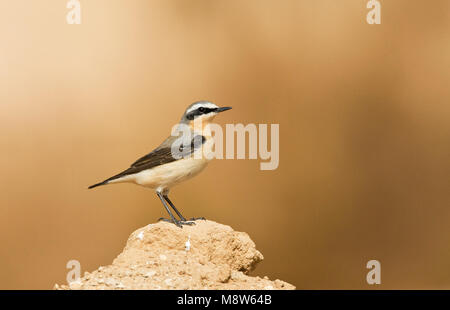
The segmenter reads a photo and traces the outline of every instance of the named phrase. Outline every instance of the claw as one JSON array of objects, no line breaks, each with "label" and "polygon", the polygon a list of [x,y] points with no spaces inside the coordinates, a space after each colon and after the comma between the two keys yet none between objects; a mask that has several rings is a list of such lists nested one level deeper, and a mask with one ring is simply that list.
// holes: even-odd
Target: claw
[{"label": "claw", "polygon": [[200,217],[194,218],[194,217],[190,219],[189,220],[189,221],[193,221],[202,220],[206,221],[206,218],[204,217]]},{"label": "claw", "polygon": [[163,218],[159,218],[158,221],[164,221],[170,223],[172,223],[181,228],[184,228],[181,226],[185,225],[189,225],[190,226],[195,225],[195,222],[191,221],[181,220],[172,219],[174,220]]}]

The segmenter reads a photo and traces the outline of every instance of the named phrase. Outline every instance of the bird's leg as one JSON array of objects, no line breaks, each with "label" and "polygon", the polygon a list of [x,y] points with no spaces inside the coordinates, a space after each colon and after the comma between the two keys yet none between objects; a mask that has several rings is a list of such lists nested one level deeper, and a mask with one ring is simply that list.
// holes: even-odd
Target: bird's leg
[{"label": "bird's leg", "polygon": [[[169,198],[167,194],[162,196],[164,197],[164,198],[174,210],[180,218],[182,221],[186,221],[186,220],[182,215],[176,208]],[[190,221],[203,220],[207,220],[203,217],[199,217],[195,218],[194,217],[190,219],[188,220]]]},{"label": "bird's leg", "polygon": [[164,199],[162,194],[159,192],[157,192],[157,195],[160,199],[163,204],[164,207],[169,214],[169,215],[171,219],[160,218],[159,220],[160,220],[172,223],[181,228],[182,228],[182,225],[192,225],[196,223],[184,220],[180,220],[182,221],[176,219],[171,212]]},{"label": "bird's leg", "polygon": [[164,198],[169,204],[177,214],[182,221],[186,221],[186,220],[182,215],[176,208],[169,198],[168,195],[163,195]]}]

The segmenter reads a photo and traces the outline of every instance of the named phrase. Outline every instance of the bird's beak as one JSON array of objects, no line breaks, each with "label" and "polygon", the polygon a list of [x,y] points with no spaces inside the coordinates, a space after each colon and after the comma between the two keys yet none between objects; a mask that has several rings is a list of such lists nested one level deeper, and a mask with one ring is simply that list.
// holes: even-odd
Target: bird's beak
[{"label": "bird's beak", "polygon": [[221,108],[217,108],[215,112],[219,113],[222,112],[232,109],[232,107],[219,107]]}]

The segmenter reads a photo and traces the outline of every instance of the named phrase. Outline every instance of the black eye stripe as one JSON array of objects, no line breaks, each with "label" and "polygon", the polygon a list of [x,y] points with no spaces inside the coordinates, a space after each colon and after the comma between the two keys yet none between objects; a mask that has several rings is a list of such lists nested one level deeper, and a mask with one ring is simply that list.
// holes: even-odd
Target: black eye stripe
[{"label": "black eye stripe", "polygon": [[203,109],[199,112],[203,112],[201,113],[206,114],[212,112],[216,110],[216,108],[205,108],[204,109],[203,107],[199,109]]},{"label": "black eye stripe", "polygon": [[186,117],[187,119],[192,120],[196,117],[205,114],[209,114],[207,113],[213,112],[217,110],[217,108],[212,108],[200,107],[195,110],[187,114]]}]

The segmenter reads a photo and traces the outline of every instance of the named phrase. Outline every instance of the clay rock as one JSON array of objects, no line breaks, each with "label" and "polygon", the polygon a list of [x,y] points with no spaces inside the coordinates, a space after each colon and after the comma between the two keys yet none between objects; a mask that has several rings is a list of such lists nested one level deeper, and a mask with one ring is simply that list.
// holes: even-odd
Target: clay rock
[{"label": "clay rock", "polygon": [[246,233],[234,231],[231,227],[211,221],[204,221],[200,220],[193,226],[185,226],[181,229],[173,224],[162,222],[146,226],[137,230],[131,234],[123,251],[109,266],[101,267],[69,285],[55,286],[56,289],[296,289],[292,285],[279,280],[271,281],[267,278],[253,277],[248,275],[263,258],[262,254],[255,248],[255,244]]}]

